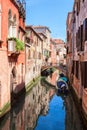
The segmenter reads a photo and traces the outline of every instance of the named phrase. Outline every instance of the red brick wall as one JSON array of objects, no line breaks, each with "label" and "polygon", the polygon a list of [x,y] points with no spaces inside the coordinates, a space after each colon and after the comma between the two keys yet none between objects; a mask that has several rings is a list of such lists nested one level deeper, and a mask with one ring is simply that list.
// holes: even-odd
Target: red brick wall
[{"label": "red brick wall", "polygon": [[2,8],[2,18],[1,16],[2,23],[1,25],[2,29],[2,33],[1,31],[3,43],[2,44],[2,48],[0,48],[0,73],[1,89],[1,103],[0,108],[9,101],[10,101],[10,70],[9,65],[7,51],[7,47],[6,49],[7,45],[8,29],[8,13],[10,8],[12,11],[12,17],[15,13],[16,14],[17,22],[18,22],[19,15],[18,13],[18,9],[9,1],[11,0],[4,0],[0,1],[2,5],[1,4]]},{"label": "red brick wall", "polygon": [[25,29],[25,25],[23,21],[23,18],[20,18],[19,21],[20,28],[21,27]]}]

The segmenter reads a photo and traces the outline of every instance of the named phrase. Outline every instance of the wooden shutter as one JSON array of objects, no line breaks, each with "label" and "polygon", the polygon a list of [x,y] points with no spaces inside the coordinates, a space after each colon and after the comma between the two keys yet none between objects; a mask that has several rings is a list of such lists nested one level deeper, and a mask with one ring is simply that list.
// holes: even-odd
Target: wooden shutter
[{"label": "wooden shutter", "polygon": [[80,30],[80,42],[81,46],[81,50],[82,52],[84,47],[82,46],[83,44],[82,45],[83,41],[83,25],[81,25]]},{"label": "wooden shutter", "polygon": [[79,61],[76,61],[76,76],[78,80],[79,77]]},{"label": "wooden shutter", "polygon": [[84,88],[87,88],[87,61],[85,62],[84,63]]},{"label": "wooden shutter", "polygon": [[75,61],[73,61],[72,69],[71,73],[74,74],[74,73]]},{"label": "wooden shutter", "polygon": [[79,63],[81,64],[81,85],[84,86],[84,62]]},{"label": "wooden shutter", "polygon": [[87,39],[87,18],[86,18],[83,23],[83,41],[85,42]]},{"label": "wooden shutter", "polygon": [[85,20],[85,42],[87,39],[87,17]]}]

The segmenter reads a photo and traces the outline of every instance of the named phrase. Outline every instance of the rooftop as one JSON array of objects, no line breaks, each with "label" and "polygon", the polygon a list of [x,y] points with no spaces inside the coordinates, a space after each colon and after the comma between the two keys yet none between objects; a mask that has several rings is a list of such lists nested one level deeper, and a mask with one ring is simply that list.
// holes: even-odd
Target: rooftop
[{"label": "rooftop", "polygon": [[64,41],[61,39],[53,39],[53,41],[57,44],[64,44]]}]

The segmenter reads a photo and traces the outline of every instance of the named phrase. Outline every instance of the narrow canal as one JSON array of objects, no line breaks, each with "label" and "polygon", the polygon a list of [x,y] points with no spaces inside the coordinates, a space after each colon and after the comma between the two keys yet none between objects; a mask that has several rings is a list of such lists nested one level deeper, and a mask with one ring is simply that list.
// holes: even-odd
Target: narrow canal
[{"label": "narrow canal", "polygon": [[[48,86],[41,81],[38,81],[38,84],[34,87],[30,91],[27,95],[23,95],[20,97],[15,105],[7,115],[1,119],[0,120],[0,130],[86,130],[83,125],[80,115],[77,110],[74,102],[72,97],[70,93],[67,95],[63,95],[61,96],[57,94],[57,90],[54,87]],[[57,79],[58,72],[54,72],[49,78],[48,76],[48,81],[55,85],[56,77]]]}]

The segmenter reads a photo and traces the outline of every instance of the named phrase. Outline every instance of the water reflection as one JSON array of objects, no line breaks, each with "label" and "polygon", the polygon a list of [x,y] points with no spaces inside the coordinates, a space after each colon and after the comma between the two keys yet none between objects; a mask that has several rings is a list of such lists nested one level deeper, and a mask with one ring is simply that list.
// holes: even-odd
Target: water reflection
[{"label": "water reflection", "polygon": [[70,94],[65,98],[64,102],[65,101],[66,114],[66,118],[65,122],[66,120],[66,124],[65,127],[66,125],[66,130],[85,130],[87,129],[83,126],[80,114],[76,108],[75,103],[74,103],[71,95]]},{"label": "water reflection", "polygon": [[24,121],[25,121],[24,116],[25,112],[24,114],[25,99],[25,95],[23,95],[19,98],[18,98],[17,102],[13,108],[12,109],[9,116],[10,116],[10,130],[24,130],[25,127],[23,126],[25,126]]},{"label": "water reflection", "polygon": [[0,130],[10,130],[10,118],[8,113],[5,117],[6,118],[1,119],[3,120],[0,119]]},{"label": "water reflection", "polygon": [[45,86],[41,86],[40,83],[40,81],[37,86],[33,88],[32,93],[31,91],[27,97],[26,96],[25,109],[25,115],[26,129],[30,129],[29,130],[34,128],[36,124],[36,121],[40,113],[43,115],[46,115],[48,111],[49,107],[48,109],[49,99],[50,101],[50,95],[51,97],[53,93],[54,94],[50,88],[49,92]]},{"label": "water reflection", "polygon": [[0,122],[0,130],[33,130],[36,124],[37,119],[40,114],[42,115],[46,115],[49,109],[49,101],[54,94],[55,94],[55,90],[51,88],[46,87],[42,85],[41,86],[40,80],[37,85],[30,91],[26,97],[25,99],[24,96],[22,96],[20,97],[15,105],[12,109],[10,113],[5,116]]},{"label": "water reflection", "polygon": [[48,113],[45,117],[41,115],[38,120],[37,125],[35,129],[36,130],[65,130],[65,107],[63,107],[63,102],[62,98],[57,96],[58,95],[54,95],[50,102],[49,107],[50,108]]},{"label": "water reflection", "polygon": [[[83,128],[82,122],[77,110],[73,101],[72,97],[70,93],[67,95],[58,95],[56,89],[52,87],[49,87],[42,82],[39,81],[37,85],[34,87],[32,89],[28,94],[27,96],[23,95],[19,98],[16,104],[8,114],[0,120],[0,130],[34,130],[34,128],[37,130],[43,130],[42,128],[44,128],[44,130],[49,129],[50,130],[72,130],[87,130]],[[52,76],[48,78],[49,82],[50,82],[53,84],[55,84],[56,79],[58,75],[59,74],[55,72]],[[41,124],[40,127],[39,126],[38,128],[39,124]],[[50,120],[50,124],[49,122]],[[49,124],[51,125],[48,125]]]}]

